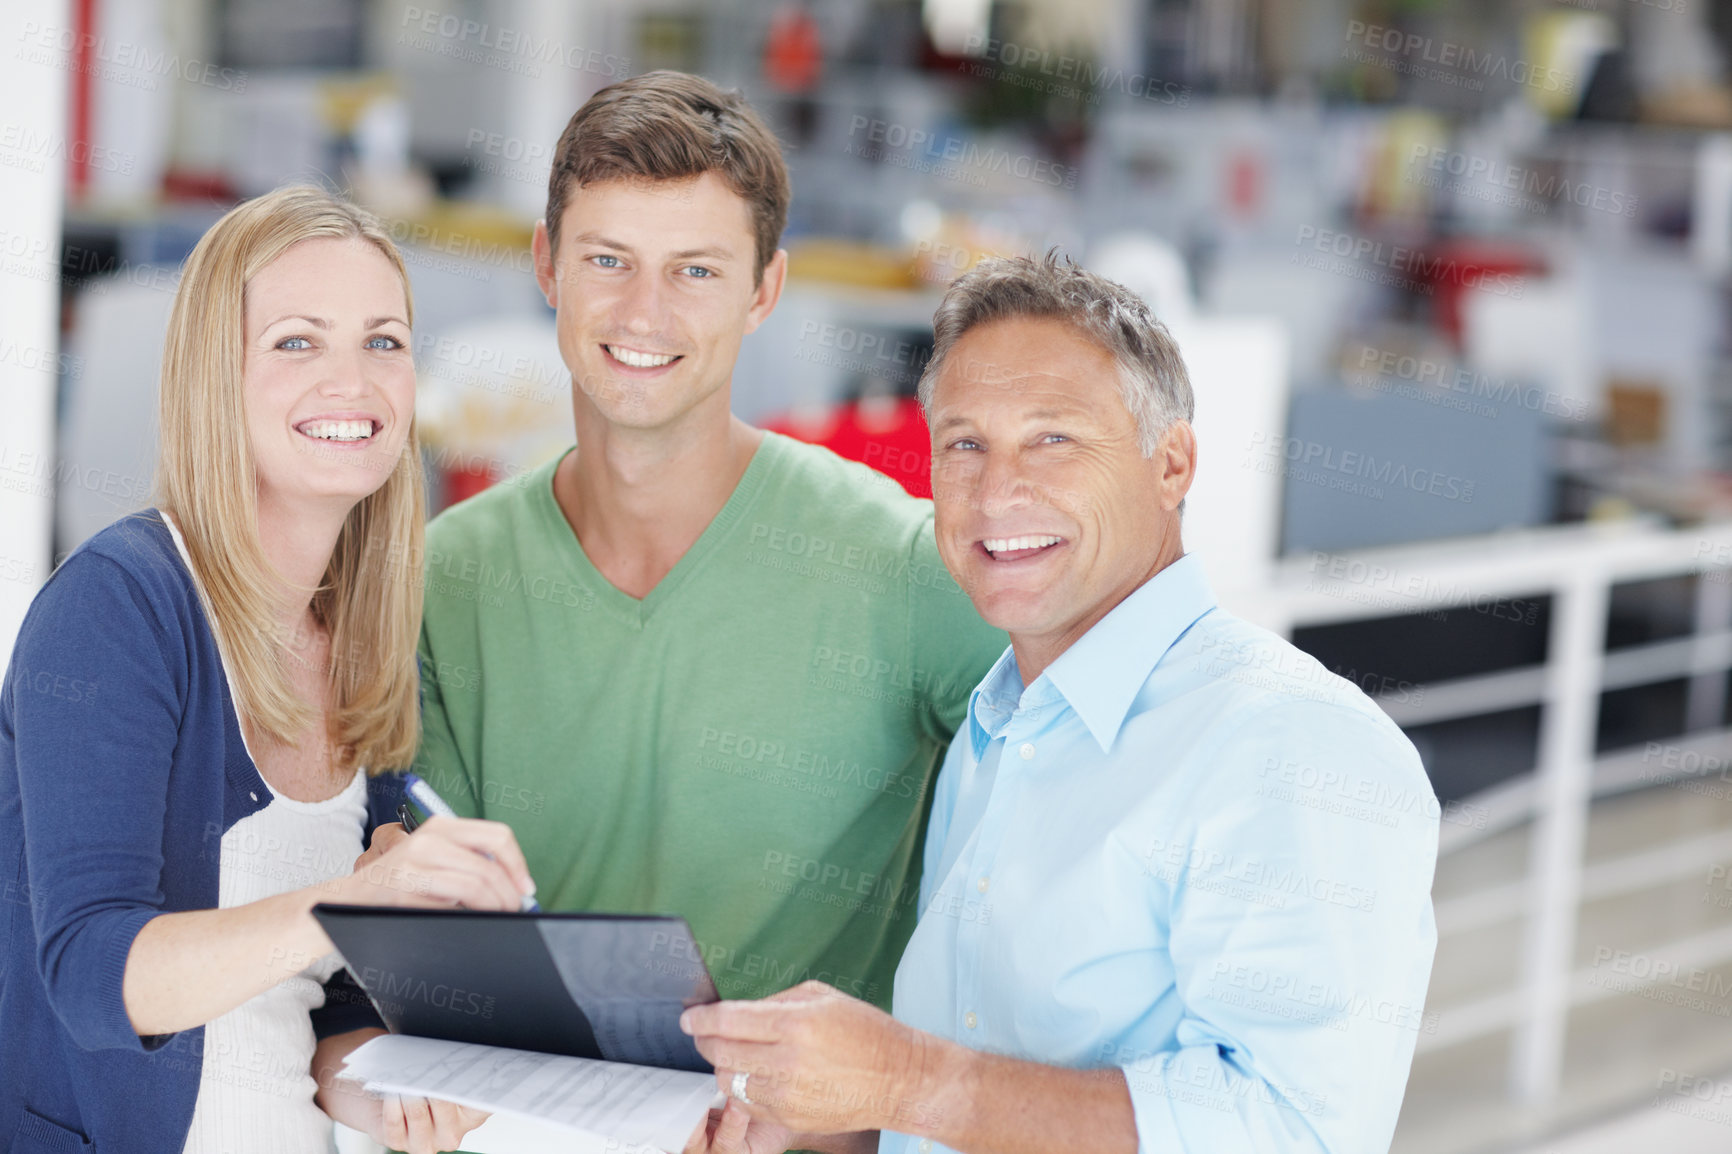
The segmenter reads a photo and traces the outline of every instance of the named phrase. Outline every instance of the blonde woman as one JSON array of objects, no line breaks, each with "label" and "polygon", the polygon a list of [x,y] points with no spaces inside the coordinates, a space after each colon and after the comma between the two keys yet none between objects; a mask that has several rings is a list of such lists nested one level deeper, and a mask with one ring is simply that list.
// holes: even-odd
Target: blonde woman
[{"label": "blonde woman", "polygon": [[73,552],[37,595],[21,630],[0,695],[0,888],[0,1142],[7,1151],[268,1152],[323,1154],[331,1147],[331,1111],[381,1140],[416,1153],[452,1147],[481,1116],[444,1103],[370,1099],[331,1083],[337,1060],[379,1025],[309,912],[317,901],[512,909],[532,886],[512,833],[501,823],[435,818],[409,837],[396,825],[357,861],[371,830],[393,819],[396,777],[378,771],[409,764],[418,738],[418,684],[413,651],[421,608],[422,485],[414,430],[409,288],[402,258],[373,218],[317,190],[292,187],[238,206],[213,227],[186,261],[163,357],[158,508],[120,520]]}]

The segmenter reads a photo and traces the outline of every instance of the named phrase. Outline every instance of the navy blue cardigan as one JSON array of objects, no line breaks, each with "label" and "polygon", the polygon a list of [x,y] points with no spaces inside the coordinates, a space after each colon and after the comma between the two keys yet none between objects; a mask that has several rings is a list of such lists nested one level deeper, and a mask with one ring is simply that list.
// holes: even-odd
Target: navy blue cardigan
[{"label": "navy blue cardigan", "polygon": [[[122,1003],[122,977],[130,946],[143,925],[157,914],[217,906],[221,837],[236,821],[267,806],[273,796],[246,753],[215,640],[167,527],[154,510],[118,521],[81,546],[50,577],[29,608],[0,691],[0,1149],[18,1154],[84,1150],[180,1154],[189,1128],[200,1081],[203,1027],[161,1037],[136,1035]],[[314,1025],[321,1036],[379,1022],[364,997],[341,970]],[[402,783],[393,775],[369,779],[370,826],[393,819]]]}]

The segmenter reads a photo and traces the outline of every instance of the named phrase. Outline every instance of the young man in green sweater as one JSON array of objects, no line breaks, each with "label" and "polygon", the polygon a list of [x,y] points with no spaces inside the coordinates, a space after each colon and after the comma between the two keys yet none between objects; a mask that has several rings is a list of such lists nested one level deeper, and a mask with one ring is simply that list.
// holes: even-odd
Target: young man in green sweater
[{"label": "young man in green sweater", "polygon": [[950,578],[934,546],[932,507],[865,467],[744,423],[729,412],[730,381],[740,341],[771,313],[784,283],[788,178],[774,137],[742,99],[694,76],[660,71],[600,91],[571,119],[556,149],[546,219],[535,227],[534,261],[572,378],[577,445],[558,460],[452,508],[429,526],[423,635],[424,738],[416,769],[462,814],[504,820],[514,828],[547,909],[683,914],[724,997],[758,998],[813,977],[887,1007],[893,973],[914,922],[922,836],[933,770],[981,677],[1007,645]]}]

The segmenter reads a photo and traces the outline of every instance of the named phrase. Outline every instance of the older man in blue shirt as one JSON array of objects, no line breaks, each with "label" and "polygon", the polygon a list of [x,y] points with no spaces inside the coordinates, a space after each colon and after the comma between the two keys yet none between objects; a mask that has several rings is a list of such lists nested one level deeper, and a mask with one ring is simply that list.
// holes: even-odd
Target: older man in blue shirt
[{"label": "older man in blue shirt", "polygon": [[894,1018],[813,982],[767,1000],[692,1008],[685,1022],[735,1098],[696,1145],[758,1153],[792,1143],[824,1150],[911,1154],[1302,1151],[1354,1154],[1388,1149],[1412,1058],[1436,942],[1429,891],[1437,848],[1436,803],[1415,749],[1367,697],[1280,638],[1217,608],[1198,560],[1182,552],[1179,515],[1197,463],[1190,386],[1173,340],[1129,291],[1055,258],[985,262],[954,283],[935,317],[936,349],[921,390],[933,431],[938,547],[985,620],[1008,631],[1012,645],[977,689],[940,773],[926,843],[920,920],[895,976]]}]

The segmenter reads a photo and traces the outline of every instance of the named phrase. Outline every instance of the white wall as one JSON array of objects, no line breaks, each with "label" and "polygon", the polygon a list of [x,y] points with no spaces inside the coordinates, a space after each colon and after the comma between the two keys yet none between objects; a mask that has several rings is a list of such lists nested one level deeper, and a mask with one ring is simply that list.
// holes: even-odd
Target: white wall
[{"label": "white wall", "polygon": [[7,5],[0,16],[0,44],[6,45],[7,62],[0,69],[0,109],[5,109],[0,131],[0,173],[0,665],[5,664],[28,603],[48,572],[51,561],[55,371],[59,362],[58,323],[61,212],[67,152],[75,150],[68,138],[67,98],[71,78],[60,50],[34,47],[45,30],[71,30],[70,0],[33,0],[27,5]]}]

